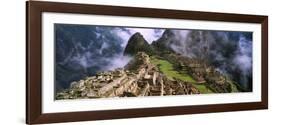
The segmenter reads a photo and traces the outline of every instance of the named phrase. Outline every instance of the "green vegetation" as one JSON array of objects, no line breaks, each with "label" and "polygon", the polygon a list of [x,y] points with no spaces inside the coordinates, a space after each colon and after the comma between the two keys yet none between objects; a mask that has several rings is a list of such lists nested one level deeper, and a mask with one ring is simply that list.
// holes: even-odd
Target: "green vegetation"
[{"label": "green vegetation", "polygon": [[180,80],[188,82],[193,84],[200,92],[204,94],[209,93],[214,93],[204,85],[202,84],[197,84],[195,80],[189,75],[185,73],[181,73],[181,72],[174,69],[173,64],[172,64],[169,62],[165,60],[156,58],[157,57],[152,56],[151,58],[151,62],[159,67],[160,71],[164,74],[170,79],[177,78],[175,79],[180,79]]},{"label": "green vegetation", "polygon": [[149,44],[140,33],[135,33],[129,40],[127,45],[124,51],[124,54],[127,55],[134,55],[138,53],[139,52],[144,52],[149,55],[153,55],[155,52],[152,46],[149,45]]},{"label": "green vegetation", "polygon": [[234,92],[240,92],[238,88],[238,85],[230,80],[228,80],[228,83],[230,83],[232,92],[236,93]]},{"label": "green vegetation", "polygon": [[174,70],[173,65],[169,62],[168,61],[154,58],[152,58],[152,63],[159,66],[160,71],[167,75],[167,77],[171,79],[176,78],[180,79],[181,80],[194,83],[196,82],[192,77],[187,74],[183,74],[178,71]]}]

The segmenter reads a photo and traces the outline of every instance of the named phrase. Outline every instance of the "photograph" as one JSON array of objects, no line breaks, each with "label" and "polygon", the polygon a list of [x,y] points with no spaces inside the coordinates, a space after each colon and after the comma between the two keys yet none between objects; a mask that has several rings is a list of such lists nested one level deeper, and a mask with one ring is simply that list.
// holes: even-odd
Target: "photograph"
[{"label": "photograph", "polygon": [[26,124],[39,124],[65,122],[69,122],[147,117],[223,112],[268,109],[268,15],[217,12],[153,8],[74,3],[33,1],[26,1],[26,8]]},{"label": "photograph", "polygon": [[102,25],[74,24],[54,23],[54,44],[55,48],[54,63],[54,85],[55,100],[81,99],[116,98],[131,97],[164,96],[192,95],[207,94],[217,94],[253,92],[252,52],[253,32],[239,31],[234,31],[191,29],[148,27],[107,26]]}]

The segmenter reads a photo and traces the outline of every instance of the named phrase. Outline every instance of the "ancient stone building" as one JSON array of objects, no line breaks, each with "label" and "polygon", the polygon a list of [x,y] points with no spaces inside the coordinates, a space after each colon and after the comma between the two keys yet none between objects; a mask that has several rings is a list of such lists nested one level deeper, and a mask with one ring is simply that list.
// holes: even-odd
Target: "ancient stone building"
[{"label": "ancient stone building", "polygon": [[201,93],[194,87],[189,83],[183,82],[179,80],[169,80],[166,76],[159,72],[158,67],[150,63],[150,59],[148,55],[140,51],[135,57],[134,61],[128,64],[125,69],[120,68],[113,71],[105,72],[101,72],[94,76],[86,78],[77,82],[72,82],[70,89],[61,92],[56,95],[56,99],[64,99],[87,98],[93,98],[116,97],[125,97],[148,96],[155,96],[174,95],[197,94]]}]

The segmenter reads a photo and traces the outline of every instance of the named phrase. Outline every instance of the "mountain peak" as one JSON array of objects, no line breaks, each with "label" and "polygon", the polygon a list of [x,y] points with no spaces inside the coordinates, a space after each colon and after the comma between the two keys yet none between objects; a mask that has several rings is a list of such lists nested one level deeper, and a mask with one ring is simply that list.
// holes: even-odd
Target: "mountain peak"
[{"label": "mountain peak", "polygon": [[134,37],[142,37],[143,38],[142,34],[140,32],[136,32],[136,33],[131,36]]},{"label": "mountain peak", "polygon": [[153,53],[153,49],[145,39],[142,35],[141,33],[137,32],[138,33],[133,34],[128,41],[128,42],[125,48],[124,55],[134,55],[138,53],[139,52],[147,52],[145,53],[149,54]]},{"label": "mountain peak", "polygon": [[174,38],[175,38],[175,34],[172,30],[168,29],[166,29],[163,33],[161,37],[157,40],[152,42],[152,46],[158,51],[163,51],[161,52],[166,51],[166,52],[170,51],[172,52],[174,51],[170,48],[170,44],[175,41]]},{"label": "mountain peak", "polygon": [[147,44],[147,42],[144,38],[142,34],[139,32],[137,32],[131,36],[128,42],[128,44],[131,42],[136,42],[141,43],[146,42]]}]

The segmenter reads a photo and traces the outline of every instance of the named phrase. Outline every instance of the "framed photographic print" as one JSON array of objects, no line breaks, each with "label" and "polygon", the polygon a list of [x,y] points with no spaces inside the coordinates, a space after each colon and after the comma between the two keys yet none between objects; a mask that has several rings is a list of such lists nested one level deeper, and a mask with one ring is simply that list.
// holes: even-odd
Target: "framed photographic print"
[{"label": "framed photographic print", "polygon": [[140,117],[189,114],[215,112],[268,109],[268,16],[189,11],[109,6],[82,4],[49,2],[27,1],[27,32],[26,71],[27,75],[26,112],[27,124],[63,122]]}]

